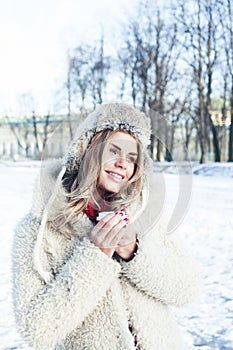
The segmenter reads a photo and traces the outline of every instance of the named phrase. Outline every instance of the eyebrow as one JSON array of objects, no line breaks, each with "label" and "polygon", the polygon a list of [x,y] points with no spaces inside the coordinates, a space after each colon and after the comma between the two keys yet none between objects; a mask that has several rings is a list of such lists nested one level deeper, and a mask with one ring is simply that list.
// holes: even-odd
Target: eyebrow
[{"label": "eyebrow", "polygon": [[[112,147],[113,146],[120,151],[121,151],[121,148],[117,145],[111,142]],[[134,152],[130,152],[127,154],[133,155],[137,157],[138,155],[139,154]]]}]

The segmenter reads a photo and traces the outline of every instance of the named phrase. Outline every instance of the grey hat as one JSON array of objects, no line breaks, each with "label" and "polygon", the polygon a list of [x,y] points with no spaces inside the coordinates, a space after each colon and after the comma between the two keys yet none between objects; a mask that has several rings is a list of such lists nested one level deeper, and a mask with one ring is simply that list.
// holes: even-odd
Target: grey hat
[{"label": "grey hat", "polygon": [[111,103],[107,104],[99,105],[93,112],[89,114],[82,124],[78,127],[72,142],[65,157],[65,165],[67,170],[71,171],[77,168],[84,153],[95,134],[103,130],[119,130],[128,132],[140,141],[145,152],[150,142],[151,128],[150,119],[146,114],[131,106],[123,103]]}]

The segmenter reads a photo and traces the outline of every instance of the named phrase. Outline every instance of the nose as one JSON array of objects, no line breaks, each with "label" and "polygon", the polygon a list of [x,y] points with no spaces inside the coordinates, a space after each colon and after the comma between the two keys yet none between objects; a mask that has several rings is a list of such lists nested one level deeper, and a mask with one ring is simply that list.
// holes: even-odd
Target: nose
[{"label": "nose", "polygon": [[117,159],[116,158],[115,165],[115,166],[120,168],[125,169],[127,168],[127,160],[122,157],[121,157]]}]

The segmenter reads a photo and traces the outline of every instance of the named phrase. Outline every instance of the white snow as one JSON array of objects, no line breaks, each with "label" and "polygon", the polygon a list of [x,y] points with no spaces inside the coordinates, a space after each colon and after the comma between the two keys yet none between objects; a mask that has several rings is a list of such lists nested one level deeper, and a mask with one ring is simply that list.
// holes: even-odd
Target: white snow
[{"label": "white snow", "polygon": [[[204,279],[202,295],[192,306],[174,310],[183,333],[187,350],[199,349],[204,350],[233,350],[233,237],[233,164],[218,164],[214,163],[206,165],[192,165],[193,175],[189,183],[188,196],[190,200],[182,222],[178,229],[183,236],[192,253],[201,265]],[[4,350],[17,349],[29,349],[17,332],[14,320],[11,293],[11,249],[14,226],[30,208],[33,184],[38,173],[40,164],[35,162],[21,163],[11,163],[0,163],[0,190],[1,194],[0,209],[0,243],[1,247],[0,262],[0,349]],[[178,176],[172,167],[167,166],[164,175],[166,186],[166,204],[168,213],[172,214],[178,195],[183,189],[179,187]]]}]

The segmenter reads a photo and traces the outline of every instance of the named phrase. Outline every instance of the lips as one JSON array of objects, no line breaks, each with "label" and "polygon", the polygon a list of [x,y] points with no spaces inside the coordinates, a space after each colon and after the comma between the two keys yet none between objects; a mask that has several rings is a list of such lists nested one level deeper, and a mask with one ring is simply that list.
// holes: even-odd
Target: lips
[{"label": "lips", "polygon": [[110,171],[106,171],[107,174],[113,179],[117,181],[121,181],[124,180],[125,176],[119,173],[114,172]]}]

